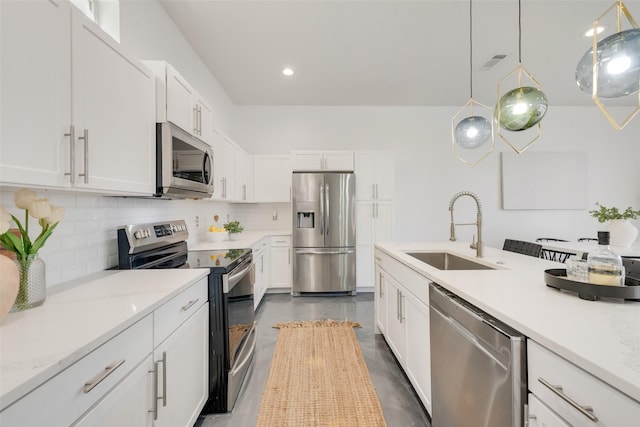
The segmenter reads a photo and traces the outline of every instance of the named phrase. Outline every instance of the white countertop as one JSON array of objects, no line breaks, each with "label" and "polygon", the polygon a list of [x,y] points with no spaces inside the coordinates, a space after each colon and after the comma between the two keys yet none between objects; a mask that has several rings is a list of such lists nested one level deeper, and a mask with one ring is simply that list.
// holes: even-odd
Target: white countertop
[{"label": "white countertop", "polygon": [[189,286],[208,274],[208,269],[172,269],[168,270],[144,270],[106,271],[90,276],[85,283],[48,295],[42,306],[20,312],[10,313],[0,324],[0,410],[8,406],[142,318]]},{"label": "white countertop", "polygon": [[468,243],[455,242],[409,244],[393,243],[378,243],[376,247],[495,317],[510,325],[525,335],[615,387],[640,403],[640,302],[624,301],[614,299],[593,301],[580,300],[575,294],[546,287],[544,280],[544,269],[562,268],[562,264],[486,247],[481,262],[491,264],[501,270],[447,271],[438,270],[407,255],[406,251],[448,251],[475,259],[475,250],[470,249]]},{"label": "white countertop", "polygon": [[263,238],[269,236],[290,236],[292,233],[290,229],[288,230],[256,230],[244,231],[237,236],[235,236],[233,240],[226,240],[222,242],[216,243],[206,240],[206,236],[202,234],[197,236],[199,240],[193,243],[189,242],[189,250],[195,251],[204,250],[221,250],[232,249],[249,248]]},{"label": "white countertop", "polygon": [[[562,251],[573,251],[581,253],[587,253],[595,250],[598,246],[598,242],[594,241],[580,242],[560,242],[551,241],[547,242],[537,242],[545,248]],[[610,246],[611,251],[623,257],[640,257],[640,242],[635,242],[632,246],[628,247],[616,246]]]}]

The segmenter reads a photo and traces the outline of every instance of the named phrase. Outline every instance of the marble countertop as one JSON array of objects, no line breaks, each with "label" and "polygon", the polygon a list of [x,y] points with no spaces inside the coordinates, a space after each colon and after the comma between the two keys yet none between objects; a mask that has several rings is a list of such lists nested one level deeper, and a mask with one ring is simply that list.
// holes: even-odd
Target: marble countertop
[{"label": "marble countertop", "polygon": [[378,243],[376,247],[416,271],[451,291],[495,317],[510,325],[525,335],[587,371],[636,400],[640,403],[640,302],[624,301],[614,299],[593,301],[580,300],[575,294],[546,287],[544,280],[544,270],[551,268],[562,268],[562,264],[486,247],[484,255],[480,262],[494,266],[499,270],[441,271],[405,254],[412,251],[449,251],[475,260],[475,250],[470,249],[468,243],[456,242],[407,244],[397,243]]},{"label": "marble countertop", "polygon": [[105,271],[74,282],[73,287],[66,283],[60,291],[48,294],[43,306],[10,314],[0,322],[0,411],[11,404],[147,315],[184,289],[208,274],[208,269],[174,269],[170,270],[147,270]]},{"label": "marble countertop", "polygon": [[270,236],[291,236],[291,230],[251,230],[249,231],[244,231],[234,238],[234,240],[226,240],[222,242],[214,243],[207,240],[206,235],[201,234],[197,236],[199,241],[193,242],[189,242],[189,250],[195,251],[202,250],[221,250],[232,249],[249,248],[263,238]]}]

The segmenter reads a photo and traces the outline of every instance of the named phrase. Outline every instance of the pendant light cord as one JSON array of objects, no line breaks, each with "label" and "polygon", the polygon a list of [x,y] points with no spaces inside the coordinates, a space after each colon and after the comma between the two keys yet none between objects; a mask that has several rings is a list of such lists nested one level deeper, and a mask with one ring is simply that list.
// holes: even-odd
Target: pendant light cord
[{"label": "pendant light cord", "polygon": [[522,43],[522,33],[521,29],[522,25],[521,18],[521,0],[518,0],[518,25],[519,29],[518,30],[519,34],[518,43],[518,63],[522,63],[521,57]]},{"label": "pendant light cord", "polygon": [[470,65],[469,70],[470,90],[470,94],[471,100],[473,97],[473,70],[472,66],[473,56],[473,48],[472,35],[473,31],[472,10],[472,0],[469,0],[469,29],[470,27],[469,36],[469,42],[470,48],[469,55],[469,61]]}]

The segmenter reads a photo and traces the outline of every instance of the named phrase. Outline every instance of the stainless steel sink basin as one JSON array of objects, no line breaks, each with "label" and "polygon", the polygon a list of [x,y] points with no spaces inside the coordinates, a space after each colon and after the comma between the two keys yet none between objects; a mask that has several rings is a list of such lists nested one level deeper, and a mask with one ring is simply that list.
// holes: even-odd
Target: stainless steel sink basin
[{"label": "stainless steel sink basin", "polygon": [[496,268],[479,263],[445,252],[413,252],[406,254],[415,258],[440,270],[493,270]]}]

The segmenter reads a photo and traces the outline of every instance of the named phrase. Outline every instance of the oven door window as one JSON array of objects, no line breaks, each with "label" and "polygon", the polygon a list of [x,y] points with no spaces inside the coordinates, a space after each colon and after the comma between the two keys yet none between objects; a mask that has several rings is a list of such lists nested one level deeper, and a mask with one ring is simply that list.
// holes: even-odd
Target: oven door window
[{"label": "oven door window", "polygon": [[254,280],[254,267],[252,264],[249,270],[227,295],[228,306],[229,334],[229,354],[230,366],[233,366],[234,361],[238,352],[247,336],[248,336],[255,319],[254,310],[253,290]]},{"label": "oven door window", "polygon": [[212,160],[207,152],[199,149],[183,141],[177,137],[173,136],[172,139],[173,163],[173,176],[177,178],[183,179],[194,182],[210,185],[212,177]]}]

